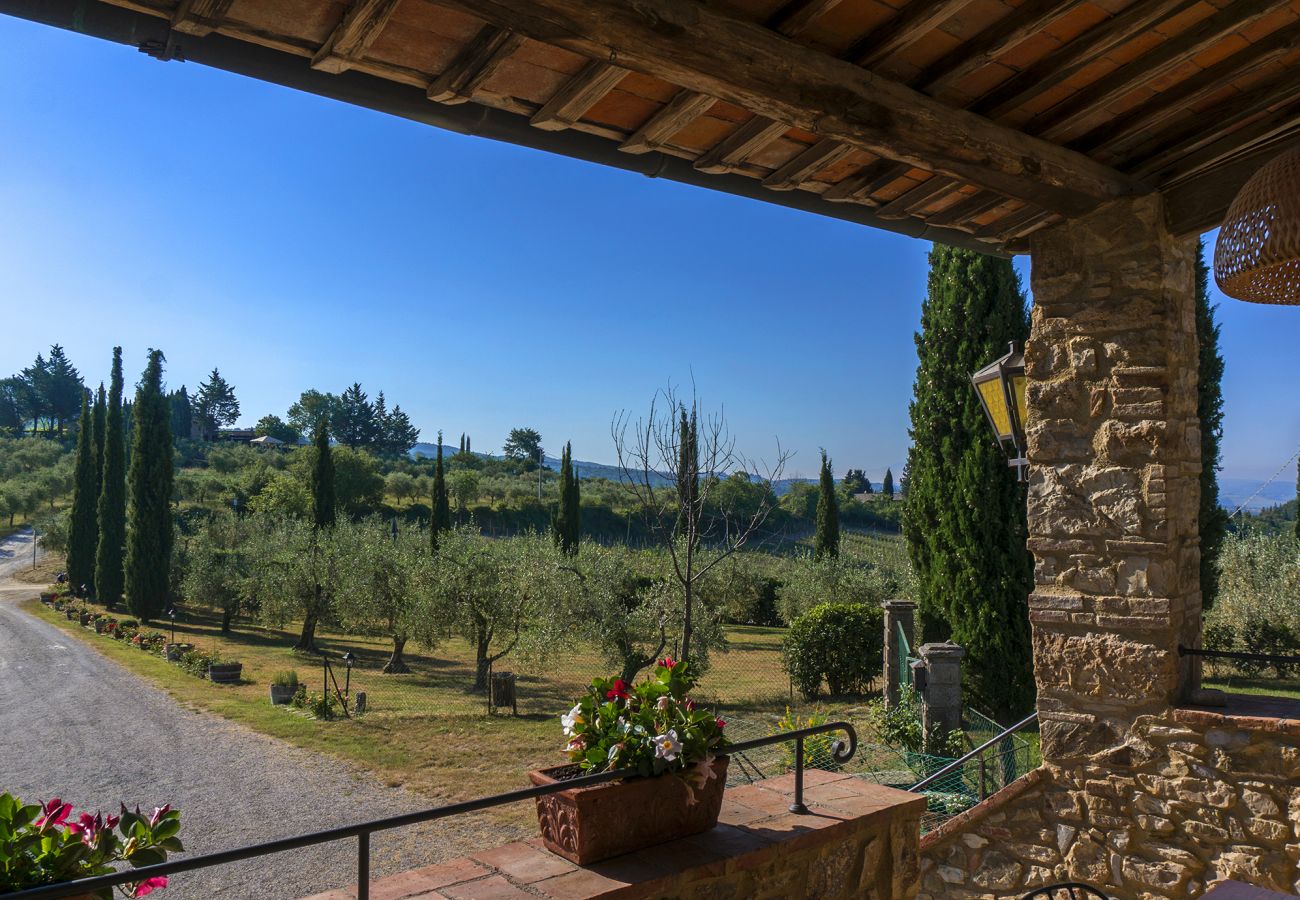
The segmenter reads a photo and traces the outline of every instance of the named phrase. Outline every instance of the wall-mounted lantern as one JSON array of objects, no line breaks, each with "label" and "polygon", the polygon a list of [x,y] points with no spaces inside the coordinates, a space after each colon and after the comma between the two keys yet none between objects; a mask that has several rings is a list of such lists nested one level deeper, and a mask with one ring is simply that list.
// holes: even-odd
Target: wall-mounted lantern
[{"label": "wall-mounted lantern", "polygon": [[1028,461],[1025,457],[1026,378],[1023,352],[1017,342],[1011,342],[1009,353],[974,373],[971,378],[982,407],[999,442],[1008,452],[1010,466],[1016,468],[1018,481],[1026,481]]}]

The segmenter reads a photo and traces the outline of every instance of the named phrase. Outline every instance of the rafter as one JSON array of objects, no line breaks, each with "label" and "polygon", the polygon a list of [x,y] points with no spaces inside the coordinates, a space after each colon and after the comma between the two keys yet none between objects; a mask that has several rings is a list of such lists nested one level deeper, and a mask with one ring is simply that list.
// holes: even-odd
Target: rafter
[{"label": "rafter", "polygon": [[793,0],[776,13],[767,23],[768,27],[790,37],[794,37],[805,32],[817,19],[837,6],[843,0]]},{"label": "rafter", "polygon": [[909,167],[900,165],[893,160],[881,159],[868,165],[858,172],[827,188],[822,194],[822,199],[831,202],[856,202],[876,206],[880,205],[870,195],[905,173]]},{"label": "rafter", "polygon": [[347,70],[358,57],[362,56],[381,32],[391,17],[400,0],[360,0],[351,6],[311,62],[312,68],[322,71],[336,74]]},{"label": "rafter", "polygon": [[463,48],[449,67],[432,82],[427,91],[428,99],[449,104],[463,103],[471,99],[474,93],[520,45],[524,39],[522,35],[512,30],[489,25],[484,27],[472,41]]},{"label": "rafter", "polygon": [[774,190],[790,190],[796,188],[813,174],[835,163],[854,151],[854,148],[836,141],[824,139],[815,143],[775,170],[761,182],[764,186]]},{"label": "rafter", "polygon": [[917,0],[906,5],[892,18],[859,40],[845,57],[856,64],[871,69],[892,55],[907,48],[970,4],[974,0],[935,0],[931,2]]},{"label": "rafter", "polygon": [[688,90],[684,90],[679,93],[620,145],[619,149],[629,153],[643,153],[656,150],[665,145],[671,137],[696,118],[716,102],[715,98]]},{"label": "rafter", "polygon": [[1066,214],[1080,214],[1115,196],[1148,190],[1144,184],[1074,152],[997,125],[779,35],[763,26],[728,16],[691,0],[655,0],[653,7],[606,0],[438,0],[503,27],[513,27],[531,37],[594,58],[618,57],[619,65],[659,77],[690,91],[723,99],[769,118],[866,150]]},{"label": "rafter", "polygon": [[789,126],[760,116],[754,116],[697,159],[694,166],[697,170],[712,173],[735,171],[748,155],[769,144],[787,131]]},{"label": "rafter", "polygon": [[219,28],[234,0],[180,0],[171,18],[171,27],[177,31],[198,37],[204,37]]},{"label": "rafter", "polygon": [[1166,224],[1174,235],[1199,234],[1221,222],[1228,208],[1247,179],[1265,163],[1291,146],[1300,145],[1300,126],[1295,131],[1240,155],[1224,163],[1205,170],[1164,190]]},{"label": "rafter", "polygon": [[627,69],[597,60],[591,60],[583,70],[563,85],[530,119],[530,124],[543,130],[556,131],[571,127],[580,120],[586,112],[617,86],[628,73]]},{"label": "rafter", "polygon": [[972,219],[987,212],[1006,202],[1005,198],[993,192],[980,191],[958,202],[947,208],[925,218],[926,224],[948,227],[965,227],[972,231],[976,230],[974,226],[965,225]]},{"label": "rafter", "polygon": [[1261,94],[1250,100],[1235,98],[1206,113],[1205,121],[1215,121],[1216,130],[1208,133],[1200,130],[1191,130],[1181,139],[1169,145],[1137,167],[1139,171],[1160,177],[1161,183],[1189,175],[1247,150],[1259,142],[1273,140],[1278,134],[1292,131],[1300,122],[1300,68],[1289,71],[1273,83],[1273,87],[1283,89],[1292,100],[1279,106],[1276,100]]},{"label": "rafter", "polygon": [[1052,141],[1062,136],[1083,119],[1142,85],[1147,84],[1172,70],[1197,54],[1211,47],[1228,35],[1276,11],[1275,0],[1234,0],[1229,5],[1175,37],[1161,43],[1153,49],[1073,93],[1069,97],[1029,123],[1027,131]]},{"label": "rafter", "polygon": [[934,176],[906,191],[898,197],[876,209],[876,215],[883,219],[901,219],[913,214],[921,207],[954,190],[959,186],[956,180],[943,176]]}]

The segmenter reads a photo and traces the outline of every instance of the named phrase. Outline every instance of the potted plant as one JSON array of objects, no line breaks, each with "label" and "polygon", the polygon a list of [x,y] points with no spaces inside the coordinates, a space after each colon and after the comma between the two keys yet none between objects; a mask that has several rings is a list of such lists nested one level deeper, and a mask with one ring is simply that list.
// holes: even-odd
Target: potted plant
[{"label": "potted plant", "polygon": [[187,643],[167,643],[165,646],[165,653],[166,659],[170,662],[181,662],[186,655],[194,649],[193,644]]},{"label": "potted plant", "polygon": [[91,612],[87,609],[83,607],[79,614],[79,621],[82,626],[88,626],[91,622],[93,617]]},{"label": "potted plant", "polygon": [[534,785],[548,785],[585,774],[621,769],[636,771],[637,776],[610,783],[567,790],[537,798],[538,817],[544,843],[549,849],[581,866],[710,829],[717,824],[727,772],[725,722],[695,704],[688,695],[696,680],[686,663],[662,660],[649,679],[632,687],[620,679],[596,679],[568,713],[561,717],[570,764],[528,773]]},{"label": "potted plant", "polygon": [[[181,852],[179,813],[164,805],[147,815],[121,807],[120,815],[82,813],[74,822],[72,806],[56,798],[39,805],[25,804],[7,793],[0,793],[0,860],[7,860],[0,888],[20,890],[113,873],[120,862],[136,867],[164,862],[169,852]],[[156,876],[121,886],[126,897],[143,897],[168,884],[166,876]],[[94,898],[109,896],[107,890],[83,897]]]},{"label": "potted plant", "polygon": [[239,682],[242,671],[242,663],[231,661],[220,661],[214,660],[209,665],[207,671],[207,679],[216,684],[235,684]]},{"label": "potted plant", "polygon": [[269,687],[270,691],[270,700],[273,705],[285,705],[291,702],[299,687],[298,675],[296,671],[290,670],[276,673]]}]

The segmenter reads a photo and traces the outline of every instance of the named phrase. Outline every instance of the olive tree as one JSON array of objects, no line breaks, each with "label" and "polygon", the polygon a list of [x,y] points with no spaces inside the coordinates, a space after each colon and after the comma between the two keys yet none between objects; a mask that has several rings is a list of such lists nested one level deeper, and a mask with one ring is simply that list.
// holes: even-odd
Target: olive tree
[{"label": "olive tree", "polygon": [[252,562],[249,552],[251,526],[248,521],[227,513],[214,516],[198,529],[189,543],[184,575],[181,581],[182,594],[188,602],[221,611],[221,633],[230,633],[232,620],[250,599]]},{"label": "olive tree", "polygon": [[[340,544],[331,529],[315,529],[311,522],[294,518],[273,519],[265,516],[253,516],[248,550],[251,561],[249,590],[259,596],[259,617],[266,623],[281,627],[292,621],[317,623],[332,620],[332,606],[341,579]],[[300,640],[298,649],[311,649]]]}]

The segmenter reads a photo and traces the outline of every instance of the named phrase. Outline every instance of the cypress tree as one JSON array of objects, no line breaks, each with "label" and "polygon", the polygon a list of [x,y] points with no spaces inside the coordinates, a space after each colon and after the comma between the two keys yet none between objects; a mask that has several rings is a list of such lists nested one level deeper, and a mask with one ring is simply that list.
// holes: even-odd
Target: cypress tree
[{"label": "cypress tree", "polygon": [[158,350],[150,350],[148,363],[137,389],[133,409],[132,455],[128,477],[128,519],[124,590],[129,610],[143,622],[149,622],[165,608],[169,590],[173,524],[170,506],[174,473],[169,404],[163,392],[162,374],[163,354]]},{"label": "cypress tree", "polygon": [[333,527],[336,520],[336,506],[335,473],[326,422],[323,418],[317,422],[314,435],[315,453],[311,475],[310,486],[313,502],[313,518],[316,529]]},{"label": "cypress tree", "polygon": [[94,468],[96,516],[96,547],[98,542],[98,530],[97,507],[98,499],[102,486],[103,464],[105,445],[106,407],[106,393],[102,381],[99,386],[92,412],[95,451]]},{"label": "cypress tree", "polygon": [[438,548],[438,533],[449,529],[451,525],[450,507],[443,460],[443,432],[439,432],[433,487],[431,514],[431,548],[435,553]]},{"label": "cypress tree", "polygon": [[562,454],[560,478],[560,500],[559,509],[552,521],[553,537],[556,545],[567,555],[576,555],[580,545],[579,493],[578,482],[574,475],[571,457],[571,443],[566,443]]},{"label": "cypress tree", "polygon": [[124,555],[126,535],[125,454],[125,434],[122,403],[123,380],[121,347],[114,347],[112,369],[105,418],[103,463],[98,504],[98,544],[96,554],[94,583],[97,597],[111,610],[123,597]]},{"label": "cypress tree", "polygon": [[[679,537],[682,527],[689,521],[691,530],[698,526],[697,516],[699,504],[699,461],[697,412],[693,407],[689,416],[683,404],[679,411],[678,442],[678,459],[676,477],[679,509],[678,526]],[[699,534],[692,534],[689,539],[698,544]]]},{"label": "cypress tree", "polygon": [[93,584],[96,541],[96,503],[94,465],[94,430],[88,392],[83,392],[76,447],[73,496],[69,527],[67,561],[67,574],[73,589],[79,593]]},{"label": "cypress tree", "polygon": [[891,469],[887,468],[882,484],[881,492],[887,499],[892,500],[894,497],[894,480]]},{"label": "cypress tree", "polygon": [[1295,530],[1295,535],[1298,541],[1300,541],[1300,460],[1297,463],[1297,516]]},{"label": "cypress tree", "polygon": [[1026,493],[993,436],[970,381],[970,374],[1005,352],[1010,341],[1024,341],[1029,333],[1025,298],[1011,261],[935,244],[931,253],[927,296],[922,308],[921,331],[916,335],[919,363],[910,411],[912,446],[909,457],[904,529],[914,570],[926,641],[950,637],[966,649],[965,687],[973,703],[1002,721],[1028,708],[1034,700],[1027,598],[1033,583],[1032,560],[1027,548]]},{"label": "cypress tree", "polygon": [[1199,346],[1198,369],[1198,414],[1200,422],[1201,457],[1199,523],[1200,545],[1200,581],[1203,610],[1212,608],[1219,590],[1219,573],[1218,560],[1227,528],[1227,515],[1220,503],[1217,475],[1220,468],[1223,411],[1222,378],[1224,371],[1224,360],[1219,350],[1220,327],[1215,320],[1215,307],[1210,302],[1208,286],[1209,270],[1205,260],[1204,241],[1198,244],[1197,271],[1196,323]]},{"label": "cypress tree", "polygon": [[819,493],[816,511],[816,530],[814,538],[814,558],[819,559],[838,557],[839,552],[840,529],[838,503],[835,496],[833,475],[830,461],[824,448],[821,452],[821,466],[819,482]]}]

